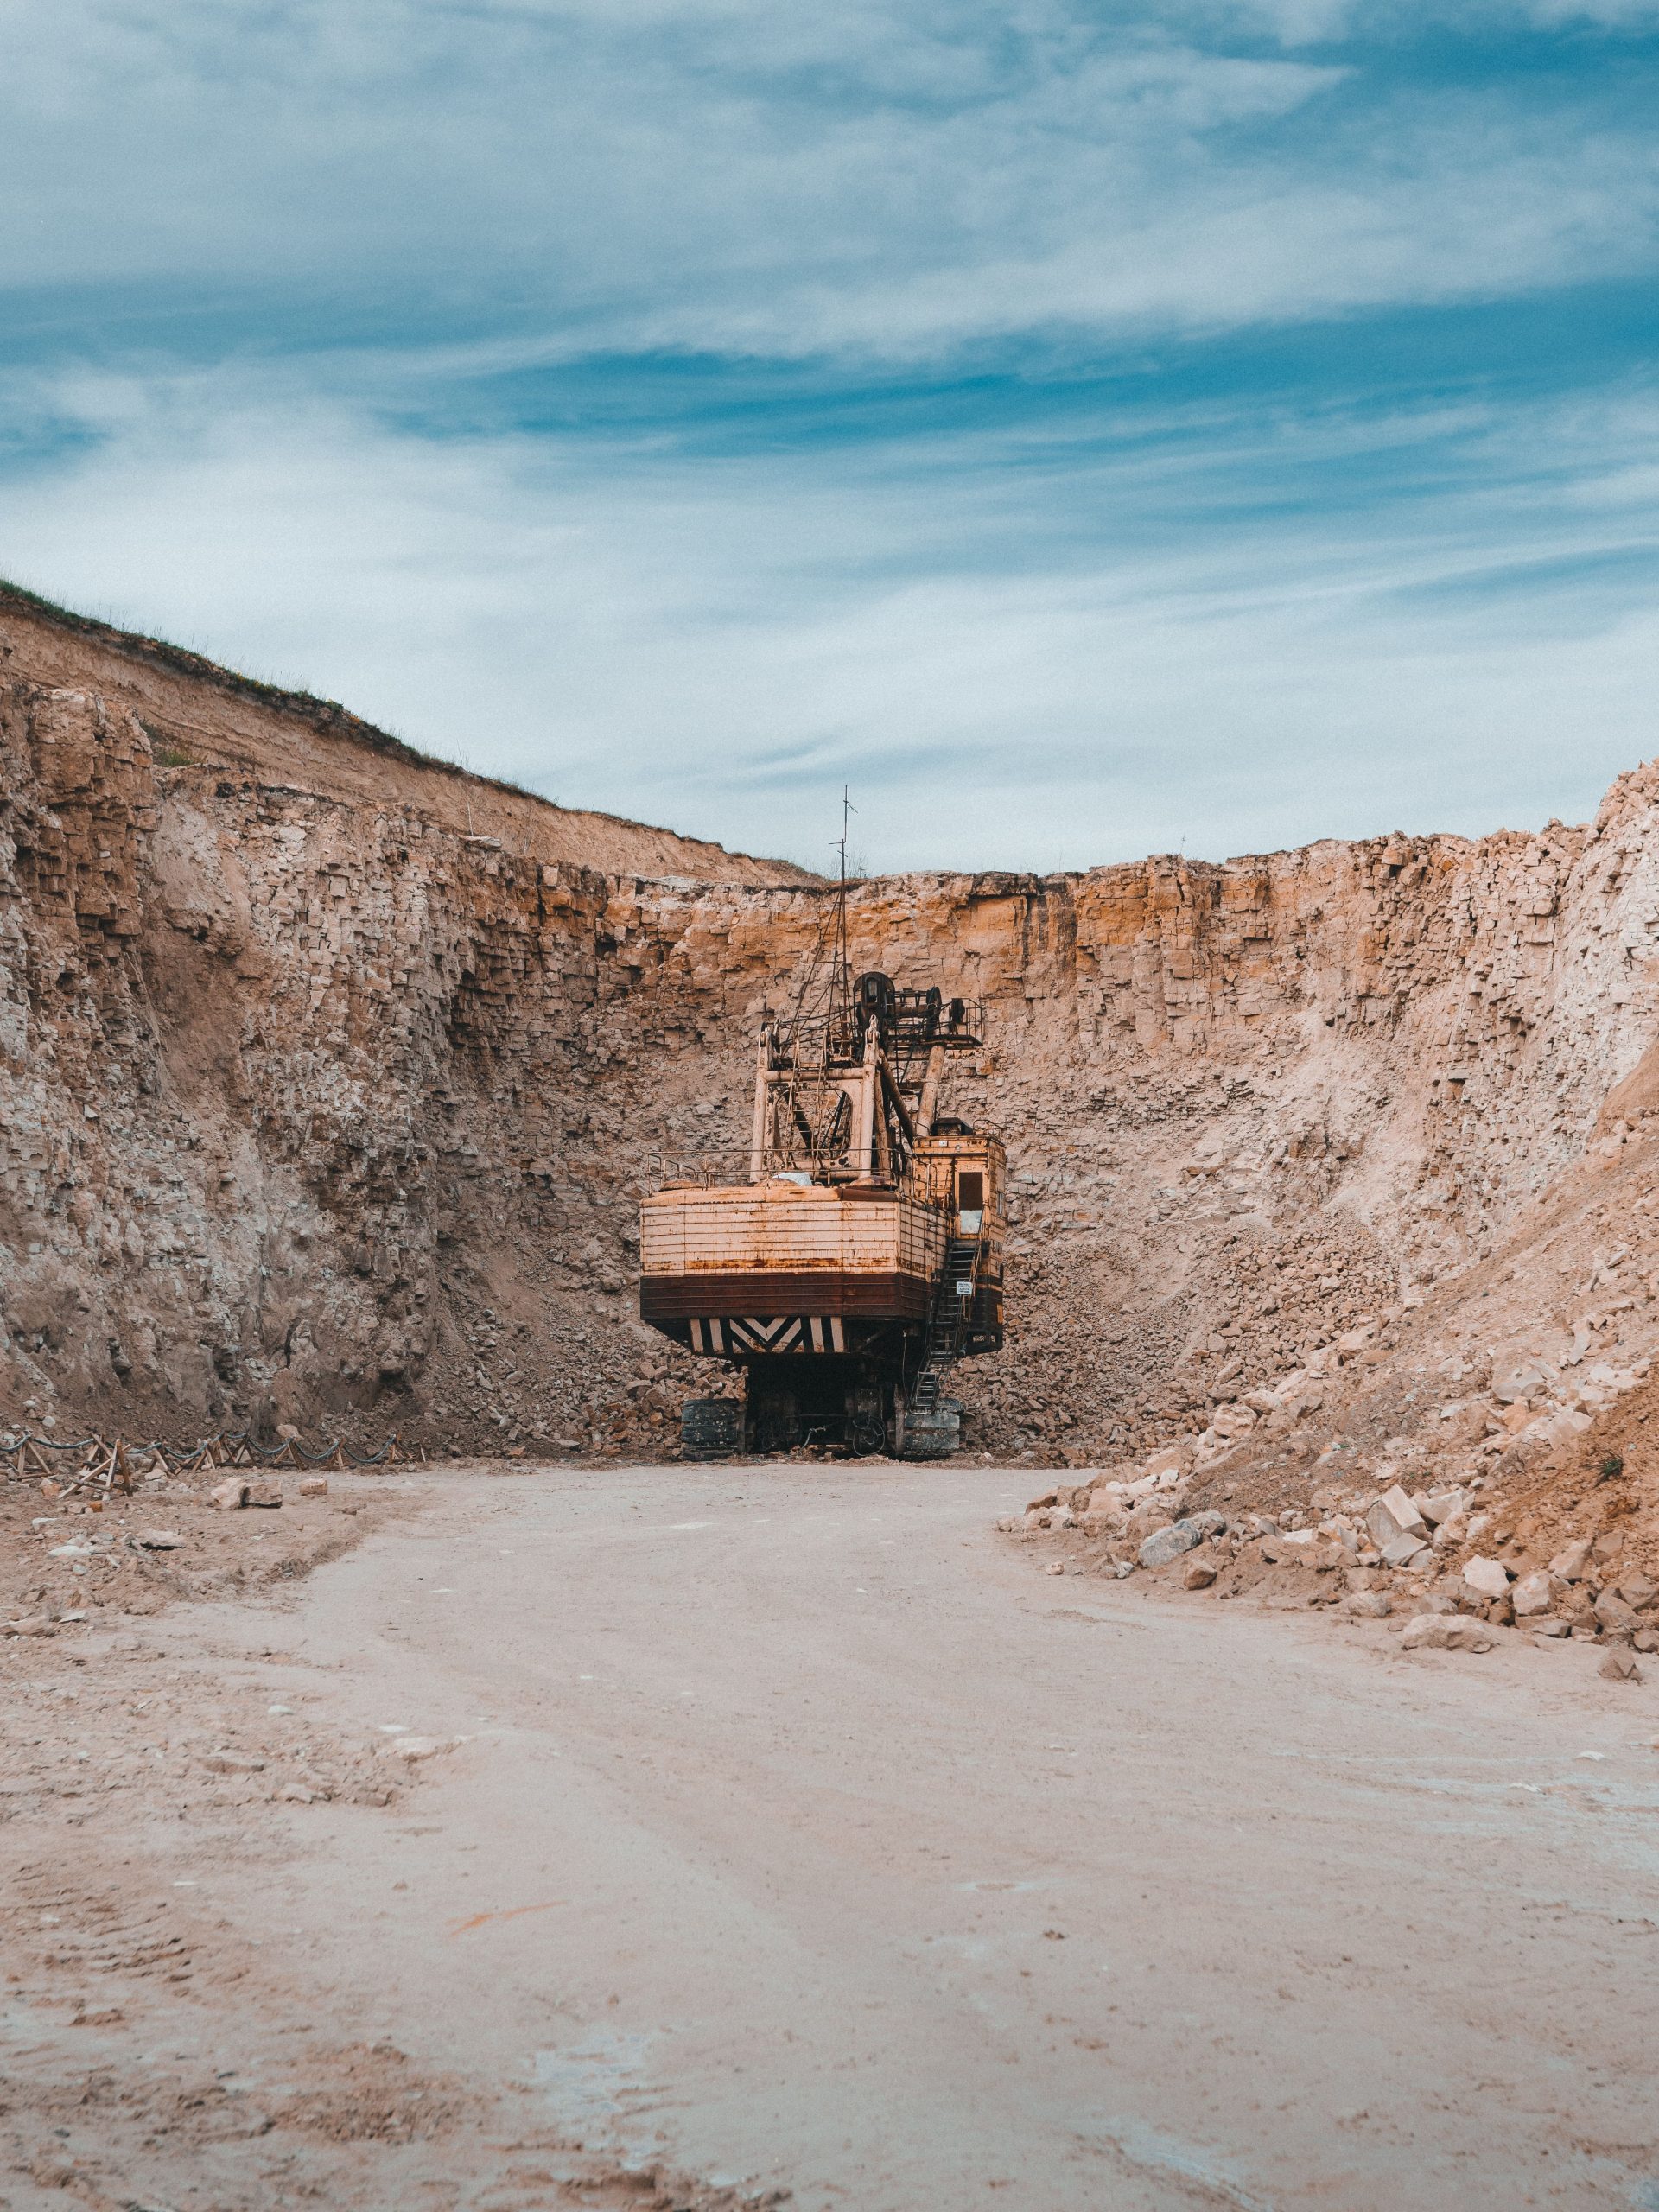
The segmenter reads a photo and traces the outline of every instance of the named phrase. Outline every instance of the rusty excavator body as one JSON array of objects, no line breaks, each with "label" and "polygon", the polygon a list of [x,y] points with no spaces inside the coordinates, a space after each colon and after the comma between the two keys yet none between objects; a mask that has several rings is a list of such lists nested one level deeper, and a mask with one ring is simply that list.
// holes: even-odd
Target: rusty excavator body
[{"label": "rusty excavator body", "polygon": [[1002,1345],[1005,1158],[1001,1142],[940,1108],[948,1065],[984,1044],[983,1006],[932,988],[906,988],[877,969],[853,976],[849,961],[844,874],[792,1008],[764,1020],[758,1048],[747,1183],[670,1182],[644,1200],[640,1234],[640,1317],[682,1345],[745,1370],[745,1396],[690,1400],[683,1411],[683,1443],[688,1456],[704,1458],[820,1445],[909,1459],[943,1458],[959,1447],[963,1405],[946,1388],[957,1361]]}]

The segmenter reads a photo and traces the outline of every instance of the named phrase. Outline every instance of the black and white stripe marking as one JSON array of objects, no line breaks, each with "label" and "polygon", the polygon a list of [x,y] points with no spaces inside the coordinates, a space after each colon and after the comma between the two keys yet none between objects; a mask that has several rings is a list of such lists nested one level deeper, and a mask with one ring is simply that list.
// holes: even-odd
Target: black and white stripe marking
[{"label": "black and white stripe marking", "polygon": [[691,1349],[702,1353],[752,1352],[843,1352],[846,1349],[844,1326],[841,1317],[784,1317],[773,1318],[692,1319],[690,1322]]}]

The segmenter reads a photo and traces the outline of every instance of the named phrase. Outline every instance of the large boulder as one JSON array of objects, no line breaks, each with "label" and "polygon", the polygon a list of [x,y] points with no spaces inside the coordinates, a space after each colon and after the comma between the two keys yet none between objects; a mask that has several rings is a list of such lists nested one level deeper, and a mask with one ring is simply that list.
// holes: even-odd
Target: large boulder
[{"label": "large boulder", "polygon": [[1582,1580],[1586,1573],[1592,1548],[1588,1539],[1570,1541],[1549,1562],[1549,1571],[1552,1575],[1563,1581],[1574,1582]]},{"label": "large boulder", "polygon": [[1388,1595],[1381,1591],[1363,1590],[1351,1592],[1343,1601],[1343,1610],[1351,1616],[1362,1618],[1385,1618],[1391,1611],[1391,1602]]},{"label": "large boulder", "polygon": [[1498,1560],[1477,1555],[1464,1565],[1462,1577],[1464,1583],[1484,1599],[1504,1597],[1509,1592],[1510,1578],[1508,1569]]},{"label": "large boulder", "polygon": [[1537,1571],[1518,1579],[1510,1594],[1516,1620],[1547,1615],[1550,1611],[1552,1601],[1552,1580],[1547,1572]]},{"label": "large boulder", "polygon": [[1144,1540],[1136,1556],[1141,1567],[1153,1568],[1165,1567],[1196,1548],[1202,1541],[1202,1533],[1191,1520],[1182,1520],[1155,1531]]},{"label": "large boulder", "polygon": [[1424,1612],[1408,1622],[1401,1637],[1401,1648],[1406,1650],[1426,1649],[1454,1650],[1483,1653],[1491,1649],[1493,1638],[1478,1621],[1465,1617]]},{"label": "large boulder", "polygon": [[1630,1637],[1641,1624],[1635,1611],[1612,1589],[1605,1589],[1594,1599],[1594,1617],[1605,1633]]},{"label": "large boulder", "polygon": [[1427,1539],[1424,1519],[1403,1488],[1396,1484],[1373,1502],[1366,1515],[1366,1528],[1379,1551],[1385,1551],[1399,1536],[1412,1535],[1421,1543]]},{"label": "large boulder", "polygon": [[1496,1377],[1491,1387],[1493,1396],[1500,1405],[1510,1406],[1529,1398],[1543,1389],[1546,1379],[1537,1365],[1527,1363],[1504,1372]]},{"label": "large boulder", "polygon": [[1453,1488],[1445,1491],[1427,1495],[1413,1500],[1422,1518],[1434,1527],[1440,1527],[1453,1520],[1465,1510],[1466,1501],[1461,1488]]},{"label": "large boulder", "polygon": [[1380,1554],[1383,1564],[1391,1568],[1404,1567],[1430,1555],[1428,1548],[1419,1535],[1408,1532],[1402,1532],[1393,1536],[1382,1545]]}]

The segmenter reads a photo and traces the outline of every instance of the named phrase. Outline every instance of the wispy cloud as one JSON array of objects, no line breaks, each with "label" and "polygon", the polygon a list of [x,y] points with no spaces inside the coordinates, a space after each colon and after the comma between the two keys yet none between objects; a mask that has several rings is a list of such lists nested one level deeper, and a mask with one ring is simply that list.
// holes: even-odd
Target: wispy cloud
[{"label": "wispy cloud", "polygon": [[[163,390],[86,384],[57,403],[96,434],[77,460],[13,488],[9,526],[38,580],[107,612],[229,652],[257,671],[320,687],[429,745],[528,780],[552,795],[810,857],[844,778],[880,800],[863,825],[876,863],[1076,865],[1179,845],[1214,854],[1387,827],[1490,827],[1498,802],[1524,819],[1584,813],[1617,769],[1650,747],[1659,400],[1495,414],[1480,407],[1262,423],[1211,407],[1124,428],[1099,421],[1033,441],[1022,429],[884,445],[878,467],[836,450],[704,460],[646,441],[518,435],[435,440],[378,426],[355,408],[296,397],[264,378],[191,378]],[[1381,511],[1365,489],[1372,464],[1418,479],[1421,493]],[[1285,514],[1286,478],[1323,493]]]},{"label": "wispy cloud", "polygon": [[[1651,252],[1659,175],[1651,132],[1609,119],[1587,130],[1581,100],[1541,104],[1530,84],[1389,85],[1368,99],[1341,56],[1230,50],[1197,26],[1043,0],[1014,12],[987,7],[688,5],[430,5],[430,0],[319,0],[253,13],[229,0],[168,0],[168,7],[35,0],[0,91],[0,181],[14,218],[0,236],[0,283],[302,287],[329,298],[360,289],[407,314],[537,321],[576,347],[674,346],[790,355],[842,348],[910,358],[1030,332],[1205,327],[1388,302],[1439,300],[1639,266]],[[1327,10],[1270,10],[1277,31],[1337,23]]]},{"label": "wispy cloud", "polygon": [[0,98],[0,570],[266,672],[321,689],[432,745],[589,803],[810,858],[844,776],[885,800],[864,827],[873,861],[1080,864],[1153,847],[1226,851],[1339,832],[1582,813],[1615,769],[1652,747],[1653,275],[1659,201],[1659,8],[1620,0],[1185,0],[1103,10],[1086,0],[19,0]]}]

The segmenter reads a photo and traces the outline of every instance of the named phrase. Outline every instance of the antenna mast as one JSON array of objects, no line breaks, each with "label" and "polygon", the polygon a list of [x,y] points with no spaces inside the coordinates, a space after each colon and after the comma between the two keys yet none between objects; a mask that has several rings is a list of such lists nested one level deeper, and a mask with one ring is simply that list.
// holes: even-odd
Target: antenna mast
[{"label": "antenna mast", "polygon": [[851,982],[847,910],[848,885],[847,856],[850,814],[857,810],[851,807],[849,786],[843,785],[842,827],[838,845],[838,876],[832,939],[829,1033],[842,1051],[851,1036],[853,1025]]}]

